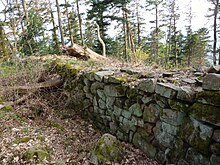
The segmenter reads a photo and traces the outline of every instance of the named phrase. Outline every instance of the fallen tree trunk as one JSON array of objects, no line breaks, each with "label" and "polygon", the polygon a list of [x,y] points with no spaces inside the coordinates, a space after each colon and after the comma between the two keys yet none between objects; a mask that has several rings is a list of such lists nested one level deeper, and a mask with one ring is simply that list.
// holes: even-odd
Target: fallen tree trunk
[{"label": "fallen tree trunk", "polygon": [[91,59],[97,61],[102,61],[106,59],[106,57],[102,56],[97,53],[86,47],[81,46],[76,44],[75,44],[71,47],[64,47],[62,48],[62,52],[66,54],[67,55],[75,57],[78,59],[83,60],[87,60]]}]

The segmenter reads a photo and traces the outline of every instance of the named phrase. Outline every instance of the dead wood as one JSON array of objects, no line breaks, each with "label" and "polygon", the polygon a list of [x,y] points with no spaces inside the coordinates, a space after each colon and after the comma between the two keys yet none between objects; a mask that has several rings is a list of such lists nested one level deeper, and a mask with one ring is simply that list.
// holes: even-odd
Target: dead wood
[{"label": "dead wood", "polygon": [[106,59],[106,57],[102,56],[97,53],[86,47],[81,46],[76,44],[75,44],[71,47],[64,47],[62,48],[62,52],[66,54],[67,55],[75,57],[78,59],[83,60],[87,60],[91,59],[97,61],[102,61]]}]

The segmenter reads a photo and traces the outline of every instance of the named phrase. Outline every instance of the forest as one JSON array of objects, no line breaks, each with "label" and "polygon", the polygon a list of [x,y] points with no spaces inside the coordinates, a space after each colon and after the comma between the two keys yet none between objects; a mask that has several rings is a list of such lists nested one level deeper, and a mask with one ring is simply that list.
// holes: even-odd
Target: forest
[{"label": "forest", "polygon": [[[193,0],[190,0],[186,10],[185,29],[178,29],[177,25],[181,12],[178,5],[178,1],[174,0],[148,0],[144,1],[134,0],[70,0],[56,1],[50,0],[46,1],[40,0],[1,0],[2,4],[0,26],[0,41],[1,61],[17,56],[23,57],[33,55],[60,54],[62,46],[76,44],[87,47],[100,54],[106,54],[113,57],[128,61],[142,61],[146,64],[157,64],[164,67],[179,67],[208,65],[213,64],[215,65],[220,64],[220,58],[218,58],[219,48],[217,42],[218,38],[219,16],[219,0],[208,0],[212,7],[207,9],[207,19],[210,19],[213,24],[210,30],[206,27],[202,27],[195,31],[192,30],[192,24],[193,12],[191,4]],[[151,13],[152,18],[146,18],[144,13]],[[99,29],[99,36],[103,43],[102,44],[97,36],[97,26]],[[212,57],[212,61],[206,59],[209,53]],[[115,33],[114,37],[111,33]],[[103,47],[104,42],[105,48]]]}]

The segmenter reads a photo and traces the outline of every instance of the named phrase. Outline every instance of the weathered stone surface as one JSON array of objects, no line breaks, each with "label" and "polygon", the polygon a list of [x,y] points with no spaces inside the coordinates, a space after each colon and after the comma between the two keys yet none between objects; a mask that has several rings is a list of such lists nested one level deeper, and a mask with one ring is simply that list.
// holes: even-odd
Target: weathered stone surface
[{"label": "weathered stone surface", "polygon": [[172,135],[177,135],[177,133],[179,129],[179,127],[168,124],[164,122],[161,122],[161,127],[163,131]]},{"label": "weathered stone surface", "polygon": [[220,156],[215,155],[213,154],[210,159],[210,161],[211,165],[219,165],[220,163]]},{"label": "weathered stone surface", "polygon": [[195,79],[187,78],[182,79],[183,82],[190,84],[195,84],[196,83]]},{"label": "weathered stone surface", "polygon": [[180,159],[177,164],[178,165],[189,165],[189,164],[186,160]]},{"label": "weathered stone surface", "polygon": [[155,137],[156,139],[159,143],[160,144],[164,146],[164,147],[173,148],[175,144],[175,137],[172,135],[164,131],[163,131],[161,122],[157,122],[155,129]]},{"label": "weathered stone surface", "polygon": [[116,123],[115,122],[110,122],[109,124],[110,130],[114,135],[117,131],[117,127],[118,128]]},{"label": "weathered stone surface", "polygon": [[98,102],[99,107],[104,110],[105,108],[106,110],[106,105],[104,101],[101,99],[99,99]]},{"label": "weathered stone surface", "polygon": [[106,105],[107,109],[111,110],[112,108],[113,110],[115,99],[114,97],[106,97]]},{"label": "weathered stone surface", "polygon": [[133,143],[135,146],[139,148],[147,154],[150,158],[154,158],[154,155],[155,157],[157,151],[155,147],[151,144],[150,145],[150,140],[153,138],[148,134],[147,134],[145,130],[141,129],[138,129],[136,133],[134,135],[133,139]]},{"label": "weathered stone surface", "polygon": [[173,84],[169,83],[157,83],[156,88],[156,93],[167,98],[176,98],[177,94],[177,92],[179,89],[178,87]]},{"label": "weathered stone surface", "polygon": [[83,81],[86,86],[89,87],[91,86],[91,81],[90,81],[86,78],[84,78]]},{"label": "weathered stone surface", "polygon": [[207,122],[213,124],[217,126],[220,126],[220,107],[210,106],[212,105],[207,105],[200,103],[194,103],[192,107],[191,106],[191,110],[190,112],[192,116],[199,120]]},{"label": "weathered stone surface", "polygon": [[150,104],[149,106],[145,106],[144,109],[143,116],[144,122],[156,123],[159,118],[160,110],[158,107],[158,105],[154,104]]},{"label": "weathered stone surface", "polygon": [[118,117],[120,117],[122,113],[122,109],[116,106],[114,106],[114,109],[113,114]]},{"label": "weathered stone surface", "polygon": [[182,102],[174,99],[169,99],[169,101],[168,101],[171,108],[172,109],[177,111],[186,112],[184,113],[189,113],[190,109],[190,108],[189,104],[185,103]]},{"label": "weathered stone surface", "polygon": [[204,75],[203,82],[203,86],[202,84],[203,89],[207,90],[220,91],[220,74],[211,73],[207,74],[205,77]]},{"label": "weathered stone surface", "polygon": [[146,92],[150,93],[154,93],[155,92],[156,82],[157,84],[157,79],[148,79],[141,81],[138,86],[138,90],[139,89]]},{"label": "weathered stone surface", "polygon": [[105,90],[98,89],[97,92],[97,94],[99,97],[100,98],[104,101],[106,101],[106,97],[104,91]]},{"label": "weathered stone surface", "polygon": [[104,91],[106,96],[116,97],[120,97],[125,96],[127,87],[122,85],[108,85],[104,87]]},{"label": "weathered stone surface", "polygon": [[198,93],[197,92],[196,99],[197,101],[202,103],[216,106],[220,106],[220,91],[202,91]]},{"label": "weathered stone surface", "polygon": [[89,72],[91,73],[86,73],[85,76],[89,81],[95,81],[94,74],[94,72]]},{"label": "weathered stone surface", "polygon": [[195,93],[192,89],[191,87],[187,86],[184,86],[180,87],[177,93],[177,99],[178,99],[189,102],[193,102],[195,97]]},{"label": "weathered stone surface", "polygon": [[122,112],[122,116],[128,119],[130,119],[132,114],[133,113],[127,110],[123,110]]},{"label": "weathered stone surface", "polygon": [[85,93],[89,93],[90,92],[90,88],[87,86],[85,86],[84,85],[83,90]]},{"label": "weathered stone surface", "polygon": [[109,134],[104,134],[99,140],[96,145],[94,149],[91,153],[90,158],[90,163],[97,165],[101,163],[102,164],[103,162],[110,161],[117,163],[121,162],[123,150],[121,142],[116,139],[117,138]]},{"label": "weathered stone surface", "polygon": [[153,99],[152,97],[143,96],[142,98],[142,102],[145,104],[149,104]]},{"label": "weathered stone surface", "polygon": [[210,150],[213,154],[217,155],[220,155],[220,143],[214,143],[210,145]]},{"label": "weathered stone surface", "polygon": [[214,130],[213,137],[212,137],[216,142],[220,142],[220,129],[216,130]]},{"label": "weathered stone surface", "polygon": [[138,117],[141,117],[142,115],[142,109],[140,105],[141,104],[136,103],[132,105],[129,109],[129,111],[133,114]]},{"label": "weathered stone surface", "polygon": [[137,97],[138,93],[137,89],[135,88],[130,88],[129,91],[128,89],[126,93],[127,97],[127,98],[132,99]]},{"label": "weathered stone surface", "polygon": [[136,131],[135,121],[129,120],[125,118],[124,117],[122,124],[123,124],[123,128],[126,133],[130,132],[128,131],[131,130],[134,132]]},{"label": "weathered stone surface", "polygon": [[172,125],[176,126],[181,125],[183,120],[186,115],[185,113],[177,111],[170,109],[163,109],[160,115],[160,119],[165,122]]},{"label": "weathered stone surface", "polygon": [[213,132],[213,128],[193,119],[187,119],[189,118],[185,119],[180,130],[180,134],[179,135],[180,137],[194,148],[204,154],[208,154],[209,150],[209,147],[211,140]]},{"label": "weathered stone surface", "polygon": [[99,81],[100,83],[102,81],[104,76],[109,76],[114,74],[114,71],[109,70],[107,71],[99,71],[94,73],[94,76],[95,80]]},{"label": "weathered stone surface", "polygon": [[211,66],[211,67],[207,69],[207,73],[220,73],[220,65],[216,65],[218,66]]},{"label": "weathered stone surface", "polygon": [[187,152],[186,157],[187,163],[188,161],[190,165],[210,165],[210,163],[208,159],[208,158],[205,157],[201,154],[195,151],[193,148],[189,148]]},{"label": "weathered stone surface", "polygon": [[105,84],[95,81],[97,82],[92,83],[91,88],[90,89],[92,94],[96,94],[98,89],[103,89],[104,85]]}]

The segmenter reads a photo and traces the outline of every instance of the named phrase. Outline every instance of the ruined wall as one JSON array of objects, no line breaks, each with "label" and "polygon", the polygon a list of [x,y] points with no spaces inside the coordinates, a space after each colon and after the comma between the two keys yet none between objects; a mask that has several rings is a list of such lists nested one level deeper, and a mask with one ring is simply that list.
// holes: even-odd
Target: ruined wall
[{"label": "ruined wall", "polygon": [[116,135],[119,139],[133,143],[137,147],[144,151],[148,156],[155,159],[161,163],[172,163],[180,165],[195,164],[209,164],[214,165],[220,164],[220,75],[212,73],[205,76],[202,84],[201,78],[201,74],[193,73],[194,78],[180,77],[186,73],[184,72],[156,74],[152,72],[138,72],[133,70],[123,69],[107,69],[92,71],[83,71],[65,64],[59,63],[56,67],[58,71],[66,81],[64,87],[68,91],[73,110],[79,110],[83,115],[92,119],[95,126],[104,131]]}]

